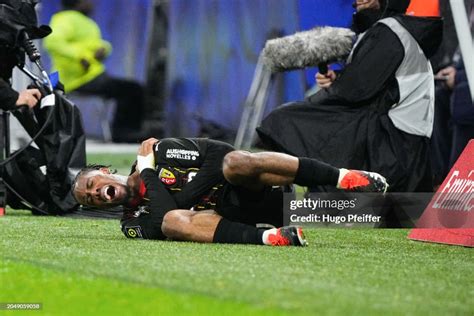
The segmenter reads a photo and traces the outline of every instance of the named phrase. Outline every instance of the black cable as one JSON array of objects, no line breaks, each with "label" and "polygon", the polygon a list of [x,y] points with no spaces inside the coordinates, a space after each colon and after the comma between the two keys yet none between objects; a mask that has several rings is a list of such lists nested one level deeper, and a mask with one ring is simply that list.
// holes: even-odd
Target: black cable
[{"label": "black cable", "polygon": [[27,32],[24,32],[23,37],[23,47],[30,60],[30,61],[35,63],[39,61],[41,57],[41,55],[39,51],[36,47],[32,40],[30,40],[30,39]]},{"label": "black cable", "polygon": [[50,213],[46,211],[41,209],[29,202],[14,189],[3,179],[2,180],[6,187],[15,195],[25,204],[32,209],[37,211],[45,215],[51,215]]},{"label": "black cable", "polygon": [[25,145],[20,149],[16,151],[16,152],[0,163],[0,168],[9,163],[17,156],[28,148],[42,133],[49,124],[52,118],[52,117],[54,110],[52,110],[49,114],[45,122],[41,128],[31,140]]},{"label": "black cable", "polygon": [[[19,68],[38,85],[38,88],[43,88],[47,93],[52,94],[54,93],[53,88],[45,70],[43,68],[40,62],[41,54],[30,39],[26,31],[24,34],[23,47],[31,62],[35,63],[43,76],[44,82],[41,82],[38,77],[36,77],[31,73],[20,67]],[[13,159],[26,150],[43,132],[51,122],[54,114],[54,109],[52,109],[48,115],[43,125],[27,144],[6,159],[0,163],[0,170],[2,170],[5,165],[13,161]],[[7,188],[19,198],[23,202],[32,209],[49,216],[48,212],[43,210],[29,202],[8,184],[0,173],[0,177]]]},{"label": "black cable", "polygon": [[[31,40],[26,32],[24,32],[23,37],[23,47],[31,62],[35,63],[38,68],[43,76],[45,81],[41,82],[38,77],[34,77],[32,73],[24,69],[24,67],[19,67],[19,69],[25,73],[29,77],[33,80],[40,89],[43,88],[49,95],[54,93],[53,88],[48,76],[40,62],[41,55],[39,51]],[[24,151],[39,137],[52,120],[54,109],[49,113],[47,118],[43,125],[40,129],[28,143],[22,148],[18,150],[12,155],[0,163],[0,168],[11,162],[14,158]]]},{"label": "black cable", "polygon": [[[13,161],[18,155],[24,151],[40,136],[51,121],[54,113],[54,109],[52,109],[49,114],[44,124],[36,134],[27,144],[10,156],[5,160],[0,163],[0,169],[3,169],[5,165]],[[45,215],[49,215],[49,213],[41,209],[29,202],[17,192],[6,182],[4,178],[0,174],[0,178],[2,178],[3,182],[7,188],[11,191],[19,198],[24,202],[30,205],[29,207],[36,210],[41,213]]]}]

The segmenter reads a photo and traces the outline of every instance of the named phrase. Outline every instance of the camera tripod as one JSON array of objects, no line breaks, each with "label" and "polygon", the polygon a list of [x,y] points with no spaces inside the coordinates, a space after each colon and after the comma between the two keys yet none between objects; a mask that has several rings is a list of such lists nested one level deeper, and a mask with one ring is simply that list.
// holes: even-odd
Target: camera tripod
[{"label": "camera tripod", "polygon": [[[0,162],[7,158],[8,158],[10,152],[9,121],[9,117],[10,113],[5,111],[0,110]],[[3,178],[4,166],[0,166],[0,216],[3,216],[5,213],[7,193],[6,187],[4,183]]]}]

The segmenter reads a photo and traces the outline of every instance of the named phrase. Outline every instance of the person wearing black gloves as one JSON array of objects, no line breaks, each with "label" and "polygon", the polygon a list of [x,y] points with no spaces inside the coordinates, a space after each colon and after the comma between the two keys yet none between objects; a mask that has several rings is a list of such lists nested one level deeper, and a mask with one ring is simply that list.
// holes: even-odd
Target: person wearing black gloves
[{"label": "person wearing black gloves", "polygon": [[143,142],[138,152],[137,161],[128,177],[111,173],[107,166],[91,166],[82,170],[77,176],[73,186],[74,196],[80,204],[101,208],[123,205],[125,209],[122,221],[122,231],[128,238],[167,239],[202,242],[256,244],[285,246],[305,244],[301,228],[293,227],[284,227],[271,229],[258,229],[255,224],[266,223],[279,227],[283,224],[283,191],[272,187],[294,183],[305,186],[312,186],[320,184],[332,185],[345,190],[372,192],[385,192],[388,186],[383,177],[378,174],[354,170],[338,169],[314,159],[298,158],[285,154],[269,152],[252,153],[243,151],[235,151],[232,146],[222,142],[199,138],[170,138],[159,141],[152,138]]},{"label": "person wearing black gloves", "polygon": [[258,131],[264,144],[275,150],[298,156],[310,157],[324,161],[336,166],[344,166],[357,169],[373,170],[386,176],[392,192],[429,192],[433,190],[430,166],[429,139],[432,135],[434,108],[434,76],[429,60],[440,45],[442,34],[442,20],[438,18],[422,18],[404,15],[410,0],[357,0],[354,4],[356,11],[353,20],[353,29],[358,35],[345,67],[338,76],[333,72],[317,75],[317,80],[322,89],[304,101],[290,103],[275,110],[264,119]]}]

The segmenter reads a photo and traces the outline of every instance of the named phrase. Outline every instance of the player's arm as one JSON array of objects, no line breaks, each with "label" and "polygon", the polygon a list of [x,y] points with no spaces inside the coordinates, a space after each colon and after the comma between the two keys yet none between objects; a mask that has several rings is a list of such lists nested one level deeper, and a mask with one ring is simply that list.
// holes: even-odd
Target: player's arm
[{"label": "player's arm", "polygon": [[140,216],[127,222],[122,224],[122,229],[127,237],[135,237],[126,232],[129,228],[136,227],[140,230],[140,232],[136,231],[142,238],[149,239],[166,239],[166,237],[161,230],[164,217],[166,213],[177,208],[177,206],[173,198],[161,182],[158,177],[155,171],[151,169],[146,169],[140,173],[141,180],[143,180],[147,189],[147,196],[149,200],[149,204],[147,208],[147,213]]},{"label": "player's arm", "polygon": [[224,156],[235,149],[232,146],[226,143],[218,141],[206,139],[207,140],[202,139],[201,142],[206,142],[207,146],[201,166],[199,167],[199,171],[193,179],[179,192],[174,194],[173,196],[180,208],[190,208],[198,203],[204,194],[208,193],[214,186],[225,181],[222,169]]},{"label": "player's arm", "polygon": [[140,176],[145,183],[147,190],[147,196],[149,200],[149,205],[145,208],[144,212],[137,217],[132,217],[122,221],[122,230],[125,235],[130,238],[158,239],[162,240],[167,238],[162,231],[162,226],[164,217],[169,211],[177,209],[177,206],[173,198],[168,191],[160,181],[156,172],[150,169],[147,169],[140,173]]},{"label": "player's arm", "polygon": [[153,146],[159,140],[153,139],[148,139],[142,143],[139,149],[136,166],[141,178],[144,182],[147,190],[147,195],[149,202],[147,213],[131,219],[122,222],[122,230],[127,237],[135,238],[139,237],[147,239],[164,239],[166,238],[161,229],[165,214],[171,210],[178,208],[173,198],[159,179],[154,169],[154,159]]}]

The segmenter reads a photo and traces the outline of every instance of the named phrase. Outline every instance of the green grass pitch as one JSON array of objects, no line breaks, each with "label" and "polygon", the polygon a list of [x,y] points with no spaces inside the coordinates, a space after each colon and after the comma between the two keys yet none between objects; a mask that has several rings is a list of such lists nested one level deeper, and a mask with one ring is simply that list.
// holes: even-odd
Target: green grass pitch
[{"label": "green grass pitch", "polygon": [[[206,244],[134,240],[126,239],[119,230],[119,222],[111,220],[72,219],[57,217],[35,217],[24,211],[8,211],[7,216],[0,217],[0,303],[43,303],[42,311],[0,311],[0,314],[65,315],[238,315],[474,315],[474,251],[468,248],[414,242],[406,239],[407,230],[332,229],[314,229],[305,231],[310,247],[301,248]],[[111,163],[124,173],[134,155],[90,155],[90,162]]]}]

